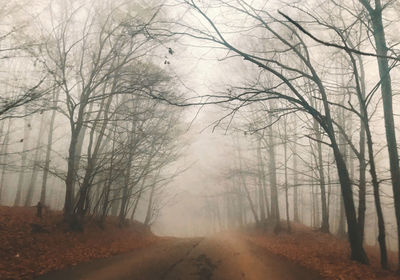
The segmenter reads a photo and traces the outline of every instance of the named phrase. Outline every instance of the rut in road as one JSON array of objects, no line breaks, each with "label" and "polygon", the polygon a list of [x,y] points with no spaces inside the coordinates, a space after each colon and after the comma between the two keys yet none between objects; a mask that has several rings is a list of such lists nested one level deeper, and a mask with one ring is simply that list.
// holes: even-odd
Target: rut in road
[{"label": "rut in road", "polygon": [[74,267],[54,272],[38,278],[37,280],[160,280],[293,280],[318,280],[323,279],[318,274],[301,267],[283,258],[272,254],[264,249],[253,244],[236,235],[225,234],[204,238],[166,238],[146,248],[140,249],[131,253],[78,265]]},{"label": "rut in road", "polygon": [[166,279],[167,275],[179,264],[183,262],[190,254],[200,243],[203,239],[202,239],[197,242],[193,244],[193,245],[187,252],[183,257],[174,263],[168,268],[162,276],[160,280],[162,280]]}]

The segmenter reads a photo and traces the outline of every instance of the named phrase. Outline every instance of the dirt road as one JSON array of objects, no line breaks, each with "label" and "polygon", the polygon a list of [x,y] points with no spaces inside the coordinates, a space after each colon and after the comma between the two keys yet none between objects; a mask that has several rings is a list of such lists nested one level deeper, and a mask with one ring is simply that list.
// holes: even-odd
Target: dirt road
[{"label": "dirt road", "polygon": [[316,274],[306,270],[280,257],[271,254],[263,249],[232,235],[220,235],[212,238],[182,239],[168,239],[146,248],[127,254],[83,264],[78,265],[72,268],[54,272],[38,278],[38,280],[131,280],[228,280],[244,279],[249,280],[293,280],[297,279],[312,280],[322,279]]}]

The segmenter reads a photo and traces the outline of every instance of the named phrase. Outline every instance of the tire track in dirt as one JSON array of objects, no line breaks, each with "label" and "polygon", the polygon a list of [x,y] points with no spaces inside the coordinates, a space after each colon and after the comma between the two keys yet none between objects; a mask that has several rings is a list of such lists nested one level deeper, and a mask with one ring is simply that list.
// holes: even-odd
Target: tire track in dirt
[{"label": "tire track in dirt", "polygon": [[195,265],[197,269],[196,275],[200,277],[200,279],[209,280],[211,280],[215,270],[218,268],[218,265],[212,262],[211,258],[204,254],[200,254],[198,257],[193,259]]},{"label": "tire track in dirt", "polygon": [[167,277],[175,268],[177,266],[185,260],[192,252],[204,239],[205,238],[201,238],[199,241],[195,242],[191,248],[179,259],[170,266],[162,275],[160,279],[161,280],[165,280]]},{"label": "tire track in dirt", "polygon": [[225,233],[205,238],[169,238],[159,243],[128,254],[82,264],[43,276],[37,279],[46,280],[133,280],[252,280],[269,279],[278,280],[318,280],[323,279],[314,272],[303,268],[281,257],[272,254],[261,247],[257,246],[234,234]]}]

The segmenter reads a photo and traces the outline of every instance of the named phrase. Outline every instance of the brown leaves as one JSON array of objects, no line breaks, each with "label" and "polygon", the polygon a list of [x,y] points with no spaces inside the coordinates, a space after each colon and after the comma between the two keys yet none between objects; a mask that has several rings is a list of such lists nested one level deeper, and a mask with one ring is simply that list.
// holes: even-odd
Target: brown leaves
[{"label": "brown leaves", "polygon": [[379,266],[379,259],[376,252],[376,248],[368,248],[371,265],[367,266],[350,260],[350,253],[348,243],[331,235],[315,231],[300,225],[295,225],[293,234],[282,234],[278,235],[262,233],[243,236],[248,240],[258,245],[266,248],[274,254],[281,255],[295,262],[320,273],[325,279],[346,280],[352,280],[359,279],[365,280],[370,279],[393,280],[398,279],[394,273],[382,270]]},{"label": "brown leaves", "polygon": [[[94,224],[89,224],[85,229],[84,233],[73,233],[63,232],[61,212],[46,216],[42,219],[35,217],[35,209],[24,207],[0,207],[0,279],[29,279],[47,272],[93,259],[106,257],[144,247],[158,240],[152,235],[138,234],[134,228],[118,228],[110,220],[106,225],[106,230],[101,230]],[[36,224],[46,231],[38,233],[32,232],[31,224]]]}]

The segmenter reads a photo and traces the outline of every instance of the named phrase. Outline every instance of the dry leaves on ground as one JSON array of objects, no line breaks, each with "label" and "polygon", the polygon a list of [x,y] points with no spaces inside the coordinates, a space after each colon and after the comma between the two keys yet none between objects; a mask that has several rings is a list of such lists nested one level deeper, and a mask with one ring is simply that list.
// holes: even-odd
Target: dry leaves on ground
[{"label": "dry leaves on ground", "polygon": [[243,237],[258,245],[266,248],[272,253],[283,256],[303,266],[318,272],[326,279],[361,280],[373,279],[388,280],[400,279],[392,272],[380,269],[377,248],[367,248],[367,250],[371,264],[369,266],[360,264],[349,259],[350,253],[348,243],[344,240],[337,238],[332,235],[312,230],[304,226],[299,225],[295,225],[292,234],[282,233],[277,235],[270,233],[257,232]]},{"label": "dry leaves on ground", "polygon": [[[0,207],[0,279],[31,279],[35,276],[43,274],[49,271],[59,269],[97,258],[101,258],[130,251],[146,246],[160,239],[144,231],[141,225],[133,225],[123,228],[118,228],[112,220],[107,221],[105,229],[101,229],[93,223],[86,226],[84,233],[73,233],[64,231],[61,223],[62,217],[60,212],[47,213],[42,219],[35,217],[35,207]],[[38,225],[46,232],[32,233],[32,224]]]}]

